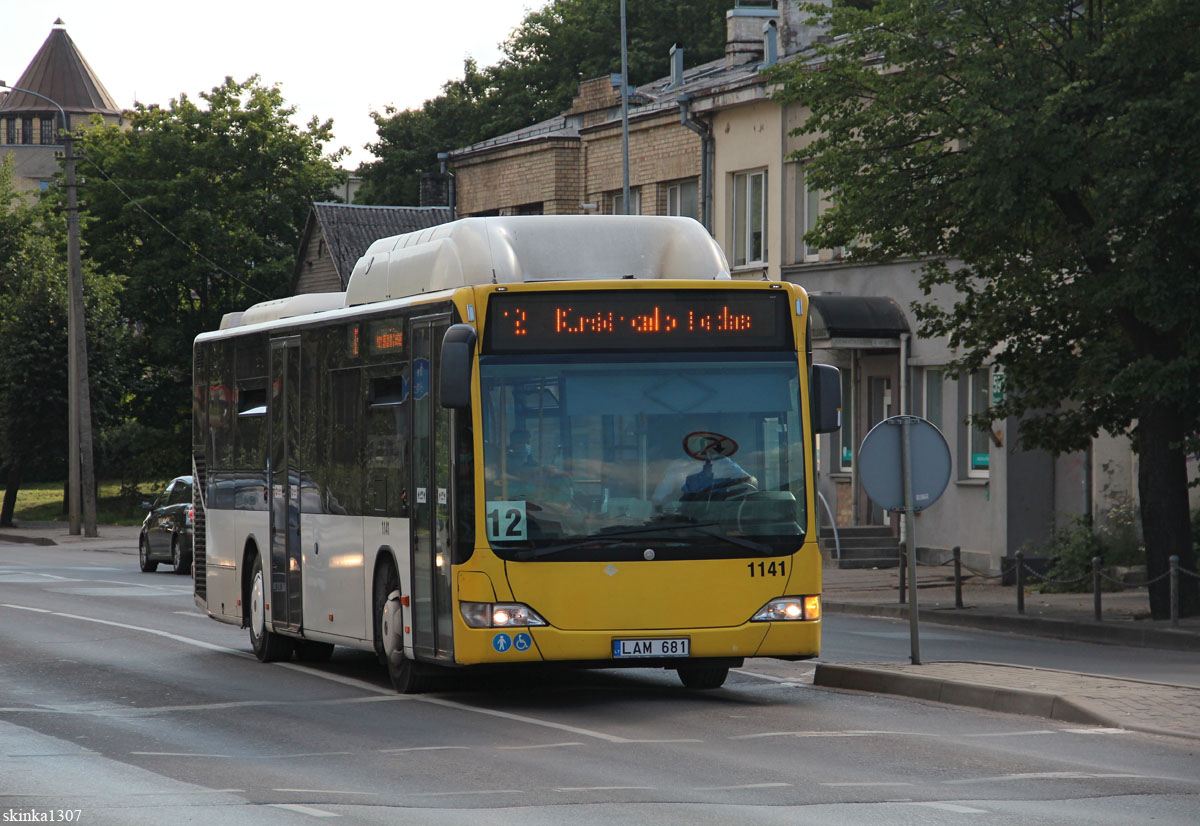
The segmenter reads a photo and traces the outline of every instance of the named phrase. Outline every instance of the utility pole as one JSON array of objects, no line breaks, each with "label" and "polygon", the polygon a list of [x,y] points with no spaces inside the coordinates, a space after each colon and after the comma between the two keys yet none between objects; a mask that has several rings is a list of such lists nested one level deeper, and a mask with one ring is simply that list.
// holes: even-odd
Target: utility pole
[{"label": "utility pole", "polygon": [[630,214],[629,150],[628,103],[628,78],[627,55],[626,16],[626,0],[621,0],[620,4],[621,28],[621,103],[623,154],[623,201],[624,207],[623,214]]},{"label": "utility pole", "polygon": [[65,112],[56,101],[32,90],[8,85],[0,79],[0,87],[28,94],[47,101],[59,110],[64,151],[62,156],[67,196],[68,286],[68,464],[69,468],[68,499],[71,535],[79,535],[82,514],[84,536],[97,537],[95,487],[90,400],[90,387],[88,367],[75,161],[74,141]]}]

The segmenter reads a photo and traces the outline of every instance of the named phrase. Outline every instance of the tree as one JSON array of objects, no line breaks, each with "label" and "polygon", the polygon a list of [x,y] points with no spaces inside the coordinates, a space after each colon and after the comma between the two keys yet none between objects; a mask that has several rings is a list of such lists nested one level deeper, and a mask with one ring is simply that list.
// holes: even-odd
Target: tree
[{"label": "tree", "polygon": [[88,205],[83,235],[89,258],[100,271],[125,276],[122,311],[138,331],[136,356],[143,370],[129,390],[131,417],[152,430],[172,455],[158,458],[160,472],[186,467],[190,422],[191,344],[197,333],[218,327],[222,314],[288,293],[301,232],[312,201],[327,199],[338,177],[333,163],[341,153],[323,157],[323,147],[331,138],[332,122],[312,118],[304,129],[295,125],[278,87],[265,87],[254,77],[239,83],[229,78],[200,97],[201,105],[182,94],[165,108],[138,104],[131,116],[131,128],[102,127],[86,130],[80,142],[83,151],[81,199]]},{"label": "tree", "polygon": [[[6,491],[0,511],[0,525],[11,526],[17,493],[27,474],[35,468],[62,472],[67,459],[67,261],[62,213],[53,209],[60,198],[54,195],[40,203],[19,198],[11,190],[8,164],[0,164],[0,462]],[[88,269],[84,271],[87,330],[94,422],[101,433],[122,415],[120,404],[129,370],[126,327],[120,321],[117,299],[119,280],[98,275]]]},{"label": "tree", "polygon": [[[780,101],[804,104],[812,110],[801,131],[816,137],[802,156],[814,185],[836,193],[836,207],[822,217],[809,240],[827,248],[856,242],[853,255],[859,260],[888,261],[907,256],[924,261],[922,283],[927,296],[936,285],[951,285],[958,293],[952,308],[925,302],[916,308],[924,336],[948,336],[960,374],[992,360],[1004,370],[1009,394],[975,422],[1020,416],[1022,445],[1060,452],[1082,449],[1100,431],[1129,435],[1139,456],[1139,489],[1149,577],[1162,577],[1172,554],[1195,571],[1188,512],[1186,452],[1200,430],[1200,234],[1200,51],[1196,47],[1200,5],[1186,0],[962,0],[954,5],[916,0],[883,0],[865,7],[809,5],[835,36],[814,65],[792,64],[779,71]],[[1153,617],[1168,614],[1168,583],[1161,579],[1149,591]],[[1181,612],[1200,613],[1196,579],[1183,577]]]},{"label": "tree", "polygon": [[[505,56],[498,65],[480,69],[474,60],[466,60],[462,79],[447,81],[441,94],[418,109],[372,112],[380,140],[367,146],[379,160],[360,166],[363,183],[357,200],[373,204],[417,204],[420,173],[435,168],[437,153],[455,149],[554,117],[569,107],[580,80],[620,72],[620,25],[618,0],[552,0],[544,8],[529,13],[503,46]],[[725,12],[733,6],[733,0],[629,0],[627,7],[628,62],[630,82],[636,86],[666,74],[669,48],[677,43],[684,48],[690,66],[721,57],[725,40]]]}]

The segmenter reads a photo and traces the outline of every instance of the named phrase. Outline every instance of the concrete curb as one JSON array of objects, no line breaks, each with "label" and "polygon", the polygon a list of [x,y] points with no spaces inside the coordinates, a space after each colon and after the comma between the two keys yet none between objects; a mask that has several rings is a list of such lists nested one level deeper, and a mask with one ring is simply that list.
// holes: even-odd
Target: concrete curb
[{"label": "concrete curb", "polygon": [[1200,736],[1182,731],[1173,731],[1127,718],[1120,718],[1093,707],[1087,699],[1036,690],[993,686],[849,665],[817,663],[812,684],[824,687],[887,694],[1005,713],[1037,717],[1084,725],[1095,725],[1198,740]]},{"label": "concrete curb", "polygon": [[[920,609],[919,621],[937,624],[963,626],[979,629],[1016,633],[1065,640],[1114,645],[1136,646],[1179,651],[1200,651],[1200,635],[1192,632],[1150,627],[1130,627],[1113,622],[1097,622],[1087,623],[1015,614],[1009,616],[983,613],[971,608],[957,609]],[[823,606],[826,612],[900,619],[909,619],[908,605],[881,605],[826,601]]]},{"label": "concrete curb", "polygon": [[42,546],[58,545],[54,540],[47,537],[37,537],[12,534],[4,532],[0,532],[0,541],[13,543],[32,544]]}]

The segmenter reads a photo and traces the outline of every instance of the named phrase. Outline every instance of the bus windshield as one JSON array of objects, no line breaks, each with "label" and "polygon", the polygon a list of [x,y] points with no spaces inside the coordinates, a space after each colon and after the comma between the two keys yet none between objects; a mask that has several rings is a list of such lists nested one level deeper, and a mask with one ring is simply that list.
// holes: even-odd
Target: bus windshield
[{"label": "bus windshield", "polygon": [[794,554],[806,530],[803,435],[795,352],[620,353],[593,353],[486,356],[480,358],[484,462],[486,539],[496,554],[506,559],[555,561],[753,557]]}]

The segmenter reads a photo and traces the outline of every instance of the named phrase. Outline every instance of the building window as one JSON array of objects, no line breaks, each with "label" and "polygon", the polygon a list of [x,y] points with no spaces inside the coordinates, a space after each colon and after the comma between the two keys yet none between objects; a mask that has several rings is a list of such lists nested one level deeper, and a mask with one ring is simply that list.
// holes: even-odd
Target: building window
[{"label": "building window", "polygon": [[17,141],[17,135],[16,118],[12,117],[6,118],[5,133],[5,143],[10,144],[15,144]]},{"label": "building window", "polygon": [[699,220],[698,183],[694,179],[669,185],[667,189],[667,215],[687,217]]},{"label": "building window", "polygon": [[942,428],[942,411],[943,403],[942,390],[943,374],[941,369],[928,368],[924,370],[923,401],[922,409],[925,418],[941,431]]},{"label": "building window", "polygon": [[[802,236],[815,228],[821,209],[821,193],[819,189],[809,186],[807,171],[805,169],[802,181],[801,215],[802,227]],[[819,259],[819,248],[809,242],[802,240],[803,250],[803,260],[808,261],[815,261]]]},{"label": "building window", "polygon": [[51,145],[56,143],[55,135],[54,122],[53,118],[42,118],[40,122],[40,143],[43,145]]},{"label": "building window", "polygon": [[21,144],[33,144],[33,121],[32,117],[22,118],[22,135]]},{"label": "building window", "polygon": [[767,215],[767,202],[766,171],[735,173],[733,180],[733,265],[740,266],[765,263],[767,257],[764,232]]},{"label": "building window", "polygon": [[625,204],[623,191],[617,191],[611,198],[610,214],[619,215],[641,215],[641,208],[640,189],[635,188],[631,188],[629,192],[629,209],[625,210]]},{"label": "building window", "polygon": [[847,367],[840,370],[842,398],[842,412],[841,419],[839,457],[836,465],[841,472],[850,472],[853,465],[855,434],[854,396],[851,369]]},{"label": "building window", "polygon": [[[969,477],[985,478],[989,475],[990,459],[988,430],[977,426],[968,420],[967,425],[967,465]],[[989,372],[988,368],[982,368],[970,374],[967,396],[967,416],[971,417],[988,409],[990,387]]]}]

